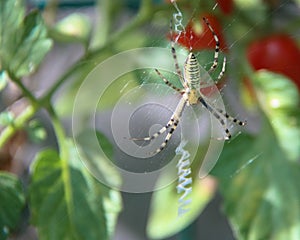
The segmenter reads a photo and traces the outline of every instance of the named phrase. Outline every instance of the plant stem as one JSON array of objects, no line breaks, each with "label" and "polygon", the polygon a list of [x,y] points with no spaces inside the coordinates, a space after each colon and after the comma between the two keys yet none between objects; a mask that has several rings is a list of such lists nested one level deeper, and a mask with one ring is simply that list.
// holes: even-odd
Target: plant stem
[{"label": "plant stem", "polygon": [[6,127],[1,133],[0,136],[0,148],[3,147],[3,146],[12,135],[18,130],[22,128],[25,123],[26,122],[36,113],[37,109],[37,108],[30,105],[14,120],[14,124]]},{"label": "plant stem", "polygon": [[47,108],[47,110],[50,116],[54,130],[57,140],[59,148],[59,151],[62,158],[67,158],[68,153],[65,151],[66,147],[65,148],[66,140],[65,131],[52,105],[50,103]]},{"label": "plant stem", "polygon": [[54,117],[57,136],[59,141],[62,141],[61,139],[65,139],[62,129],[58,123],[58,119],[55,117],[55,113],[50,103],[50,101],[53,95],[62,84],[74,74],[84,67],[91,59],[96,58],[122,38],[125,37],[135,30],[151,20],[156,12],[162,10],[172,9],[169,5],[163,4],[154,6],[151,0],[143,0],[141,3],[140,8],[136,16],[122,29],[111,36],[110,37],[106,36],[104,45],[100,47],[89,52],[69,68],[47,92],[41,99],[37,99],[18,78],[11,78],[18,86],[22,91],[25,97],[26,97],[31,101],[32,105],[27,109],[18,117],[15,120],[15,126],[9,126],[4,129],[0,135],[0,148],[15,132],[15,131],[23,127],[26,122],[41,108],[46,108],[49,112]]},{"label": "plant stem", "polygon": [[81,67],[82,67],[88,62],[92,59],[95,58],[101,54],[106,50],[116,43],[119,39],[124,37],[131,33],[134,30],[143,25],[147,22],[151,20],[154,15],[156,11],[153,6],[151,0],[143,0],[140,7],[139,11],[135,17],[123,28],[119,31],[110,37],[108,37],[105,44],[99,48],[93,50],[89,52],[84,56],[76,63],[69,68],[66,72],[50,89],[43,98],[44,100],[48,101],[60,86]]},{"label": "plant stem", "polygon": [[110,0],[97,0],[97,4],[96,8],[99,15],[99,19],[96,23],[96,30],[91,43],[91,48],[96,48],[104,45],[107,41],[108,35],[111,29],[113,15],[112,14],[115,7],[114,7],[116,3]]},{"label": "plant stem", "polygon": [[[68,145],[68,140],[66,137],[64,128],[53,107],[50,103],[47,108],[48,111],[51,119],[57,140],[59,148],[59,155],[61,163],[62,169],[62,177],[64,186],[66,202],[68,203],[67,206],[68,213],[71,217],[71,219],[74,219],[74,203],[72,185],[71,175],[70,168],[70,163],[72,160],[70,154],[70,149]],[[74,232],[76,228],[74,226],[72,221],[71,223],[71,227]]]},{"label": "plant stem", "polygon": [[22,82],[20,79],[16,78],[12,79],[12,80],[21,90],[24,96],[30,100],[33,106],[34,105],[39,105],[39,101],[36,98],[28,89]]},{"label": "plant stem", "polygon": [[26,122],[35,114],[37,110],[41,108],[41,104],[38,100],[28,89],[22,82],[20,79],[15,77],[11,74],[10,73],[10,77],[13,82],[20,88],[23,94],[31,103],[21,114],[14,119],[13,124],[8,126],[3,129],[0,135],[0,148],[7,142],[10,137],[12,137],[15,132],[23,127]]}]

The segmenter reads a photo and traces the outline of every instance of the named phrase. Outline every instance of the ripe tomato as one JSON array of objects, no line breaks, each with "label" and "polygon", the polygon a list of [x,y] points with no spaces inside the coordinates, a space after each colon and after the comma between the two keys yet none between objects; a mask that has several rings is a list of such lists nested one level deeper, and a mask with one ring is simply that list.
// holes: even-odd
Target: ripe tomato
[{"label": "ripe tomato", "polygon": [[225,15],[230,15],[232,13],[233,9],[233,1],[231,0],[216,0],[216,2],[221,10]]},{"label": "ripe tomato", "polygon": [[277,73],[284,74],[295,82],[300,90],[300,50],[299,48],[292,38],[287,35],[282,34],[270,36],[260,40],[258,40],[250,44],[247,50],[247,57],[250,63],[255,70],[266,69]]},{"label": "ripe tomato", "polygon": [[217,35],[220,42],[220,47],[223,51],[226,47],[224,37],[222,33],[222,28],[216,16],[209,14],[205,14],[196,19],[192,19],[187,25],[184,32],[179,33],[181,34],[173,34],[173,39],[177,39],[177,43],[189,49],[194,51],[206,49],[214,49],[216,45],[215,41],[211,32],[208,27],[205,23],[202,18],[205,17],[209,20],[208,21]]}]

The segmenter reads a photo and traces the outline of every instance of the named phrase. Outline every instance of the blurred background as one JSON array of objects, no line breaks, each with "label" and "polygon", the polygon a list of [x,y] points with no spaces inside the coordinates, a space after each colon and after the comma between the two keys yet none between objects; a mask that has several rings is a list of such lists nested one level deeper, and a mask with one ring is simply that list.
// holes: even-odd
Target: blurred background
[{"label": "blurred background", "polygon": [[[158,202],[153,200],[154,192],[136,193],[121,192],[123,204],[112,239],[120,240],[163,239],[173,240],[198,239],[300,239],[300,194],[294,188],[300,176],[300,171],[290,173],[292,168],[299,169],[300,143],[299,108],[300,70],[300,18],[299,1],[283,0],[257,0],[253,1],[231,0],[178,0],[174,6],[169,0],[102,0],[94,1],[54,0],[50,1],[26,0],[26,13],[36,8],[41,12],[48,30],[48,35],[53,41],[53,46],[35,72],[21,79],[37,98],[46,94],[56,82],[62,82],[52,95],[51,101],[68,135],[72,135],[71,121],[74,101],[81,84],[89,73],[100,63],[110,57],[123,51],[145,47],[160,47],[171,49],[170,38],[177,36],[176,49],[179,54],[187,55],[189,51],[194,51],[203,69],[208,70],[213,62],[215,43],[211,33],[201,19],[206,16],[220,40],[220,64],[210,77],[220,91],[226,110],[232,115],[242,120],[247,119],[247,127],[240,128],[228,123],[235,138],[224,146],[224,153],[206,182],[198,183],[199,165],[203,159],[204,149],[208,141],[190,143],[197,148],[192,168],[194,182],[193,188],[200,200],[191,206],[191,212],[196,213],[178,226],[174,218],[162,218],[161,214],[167,215],[175,208],[167,209],[168,205],[177,206],[176,182],[169,186],[174,192],[154,197]],[[120,77],[106,90],[97,107],[96,128],[113,144],[114,164],[134,172],[149,172],[168,164],[180,140],[180,132],[175,134],[164,154],[141,162],[124,153],[117,145],[111,130],[111,118],[114,107],[124,94],[137,87],[161,81],[152,71],[137,70]],[[29,170],[36,153],[49,146],[57,148],[56,134],[46,110],[39,110],[23,129],[18,130],[1,148],[0,169],[19,176],[25,191],[30,183]],[[283,235],[273,230],[277,225],[284,228],[291,224],[290,220],[268,226],[265,232],[257,224],[277,217],[278,212],[288,215],[281,207],[290,204],[282,200],[282,196],[267,194],[272,188],[282,190],[286,186],[292,186],[286,196],[291,198],[295,214],[293,221],[296,230],[287,230],[291,235]],[[152,107],[147,114],[142,113],[133,123],[132,135],[146,136],[154,121],[164,125],[172,114],[169,108]],[[1,109],[11,109],[17,116],[28,104],[22,97],[22,92],[13,82],[7,81],[1,93]],[[30,205],[26,204],[19,223],[8,239],[38,239],[36,228],[31,225]],[[85,125],[91,126],[86,104],[94,100],[95,93],[92,87],[84,103],[77,108]],[[136,101],[152,96],[163,99],[161,104],[180,99],[159,89],[154,93],[145,91]],[[178,13],[183,14],[174,25],[181,23],[184,29],[170,33],[170,21]],[[264,201],[273,197],[280,206],[280,211],[270,210]],[[225,77],[217,81],[224,56],[228,59]],[[209,115],[198,125],[201,133],[205,132]],[[179,87],[176,76],[166,73],[171,82]],[[280,148],[278,162],[271,153]],[[210,137],[203,133],[205,139]],[[165,230],[159,229],[160,224]]]}]

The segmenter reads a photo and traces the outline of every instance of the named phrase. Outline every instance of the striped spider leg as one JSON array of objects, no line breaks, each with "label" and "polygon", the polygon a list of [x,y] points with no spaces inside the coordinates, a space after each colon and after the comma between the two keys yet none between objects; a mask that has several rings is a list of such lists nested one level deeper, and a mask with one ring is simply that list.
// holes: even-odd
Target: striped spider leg
[{"label": "striped spider leg", "polygon": [[[231,135],[226,125],[225,118],[237,124],[242,126],[246,124],[246,122],[243,122],[231,116],[223,110],[216,108],[205,100],[203,96],[200,91],[201,86],[200,85],[201,80],[200,69],[200,65],[198,61],[193,52],[190,52],[184,64],[183,70],[183,74],[180,70],[174,45],[173,38],[171,44],[172,57],[173,57],[177,74],[184,89],[176,88],[170,81],[169,82],[157,68],[155,70],[158,76],[163,80],[165,84],[172,88],[176,91],[182,96],[171,118],[165,126],[151,136],[146,137],[142,138],[131,138],[131,140],[138,141],[150,141],[156,139],[160,135],[168,130],[168,134],[166,136],[164,141],[157,150],[152,153],[156,154],[160,152],[165,148],[177,127],[185,107],[186,105],[190,106],[196,105],[200,103],[217,119],[224,129],[226,135],[225,139],[227,140],[231,138]],[[216,34],[206,18],[203,18],[204,22],[206,23],[212,34],[216,43],[214,58],[213,62],[208,72],[211,72],[215,70],[218,64],[219,51],[220,47],[220,43],[217,34]],[[222,69],[217,79],[221,79],[224,74],[225,70],[226,62],[226,58],[224,58]]]}]

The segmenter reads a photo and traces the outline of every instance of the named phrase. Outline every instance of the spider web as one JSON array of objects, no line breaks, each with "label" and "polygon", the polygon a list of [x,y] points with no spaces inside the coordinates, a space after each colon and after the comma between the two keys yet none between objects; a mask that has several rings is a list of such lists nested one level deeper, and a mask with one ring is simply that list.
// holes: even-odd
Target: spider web
[{"label": "spider web", "polygon": [[[202,159],[202,165],[198,167],[200,177],[206,176],[214,166],[217,161],[223,145],[223,141],[218,140],[223,136],[224,130],[215,118],[199,105],[194,109],[188,107],[184,110],[182,118],[167,147],[161,152],[155,156],[150,156],[145,153],[143,158],[140,153],[144,148],[144,152],[151,152],[156,150],[164,140],[166,133],[162,135],[150,142],[132,142],[127,138],[133,137],[138,138],[146,137],[156,132],[167,123],[174,111],[181,96],[176,92],[165,85],[152,69],[143,69],[137,71],[137,77],[140,84],[138,88],[141,92],[132,97],[122,98],[122,104],[133,106],[136,103],[141,104],[149,104],[142,112],[140,107],[132,116],[137,119],[132,122],[131,127],[134,131],[127,134],[120,134],[124,145],[131,145],[133,146],[124,153],[130,155],[130,164],[124,160],[124,155],[121,156],[120,164],[122,164],[122,168],[126,168],[131,171],[148,172],[154,171],[159,168],[164,168],[175,158],[180,158],[175,154],[176,149],[183,140],[188,141],[184,149],[189,152],[192,160],[196,155],[198,150]],[[159,69],[165,77],[178,87],[182,87],[178,78],[175,73],[174,63],[171,52],[171,45],[166,36],[169,31],[169,25],[167,21],[162,29],[149,28],[149,32],[156,31],[160,38],[153,38],[151,46],[165,45],[163,49],[150,55],[145,56],[146,60],[157,63]],[[226,98],[227,106],[239,113],[244,114],[236,98],[235,88],[234,83],[228,82],[222,90],[223,93],[213,93],[217,88],[215,83],[211,77],[202,69],[202,89],[208,92],[204,96],[206,101],[221,109],[225,109],[222,98]],[[184,26],[191,16],[185,16],[176,4],[173,6],[174,12],[172,16],[174,32],[178,35],[185,32]],[[186,49],[180,48],[178,43],[177,45],[178,38],[174,39],[179,64],[181,69],[188,53]],[[255,27],[253,26],[227,47],[233,51]],[[229,31],[232,26],[238,22],[235,17],[223,28],[223,32]],[[121,94],[125,93],[128,86],[136,80],[133,78],[129,81],[125,82],[120,90]],[[210,61],[204,62],[210,67],[212,63],[213,51],[210,51]],[[231,59],[227,61],[231,68],[238,59]],[[163,50],[167,51],[169,55],[163,55],[159,53]],[[199,52],[198,60],[202,58],[202,52]],[[230,69],[225,72],[227,76],[231,74]],[[153,86],[147,88],[148,84],[153,82]],[[173,163],[174,171],[176,171],[176,164]],[[229,122],[228,127],[231,131],[231,123]],[[258,26],[263,19],[256,22]],[[234,137],[238,135],[230,131]],[[136,160],[131,154],[138,156]],[[217,9],[217,4],[212,8]],[[239,74],[239,69],[234,70]],[[125,108],[120,105],[119,109]],[[128,139],[123,141],[124,136]],[[254,161],[250,159],[249,164]]]},{"label": "spider web", "polygon": [[[220,125],[212,115],[207,112],[206,111],[206,115],[202,113],[199,117],[208,119],[209,125],[211,130],[210,131],[211,139],[207,139],[209,143],[205,153],[203,157],[202,164],[200,168],[199,173],[200,178],[205,177],[213,167],[217,161],[223,147],[223,137],[220,137],[220,132],[222,132]],[[224,106],[223,104],[222,97],[219,92],[214,82],[206,71],[202,68],[202,75],[200,81],[201,88],[200,91],[207,102],[209,102],[211,105],[224,110]],[[175,1],[173,1],[174,8],[176,9],[176,13],[173,14],[175,33],[177,34],[177,38],[174,39],[177,44],[178,38],[181,34],[185,34],[186,31],[182,23],[183,21],[183,15],[177,5]],[[199,128],[203,129],[201,121],[199,122]],[[190,52],[194,49],[190,48]],[[180,150],[182,148],[179,146]],[[181,167],[179,164],[179,168]]]},{"label": "spider web", "polygon": [[[216,106],[219,106],[221,101],[221,109],[225,109],[225,107],[229,109],[235,109],[235,112],[240,113],[234,117],[239,117],[246,114],[237,100],[238,97],[235,91],[237,87],[234,82],[228,81],[221,89],[222,93],[214,95],[207,96],[208,101]],[[174,33],[176,33],[176,37],[174,40],[177,53],[187,54],[187,51],[181,48],[176,45],[180,34],[185,34],[185,22],[192,16],[184,16],[184,13],[179,8],[175,0],[171,1],[174,8],[174,12],[172,17]],[[290,1],[284,1],[281,5],[272,11],[264,18],[258,19],[254,25],[247,29],[237,38],[226,47],[230,50],[233,50],[238,47],[250,33],[254,31],[256,27],[263,23],[266,19],[277,13],[279,9],[285,7]],[[200,177],[206,176],[216,163],[215,157],[210,157],[209,151],[207,156],[204,158],[202,167],[200,171]],[[244,13],[237,11],[232,19],[223,27],[222,31],[224,34],[237,24],[238,24],[238,18]],[[215,83],[208,74],[203,76],[202,86],[208,89],[208,93],[215,88]],[[211,139],[212,145],[221,143],[215,139],[219,138],[221,129],[220,130],[218,121],[211,124],[214,125],[216,129],[212,131],[216,136]],[[154,78],[152,74],[145,73],[143,77],[143,83],[141,84],[147,83],[150,78]],[[231,131],[234,138],[238,136],[241,132],[232,132],[233,124],[228,120],[228,127]],[[233,65],[240,60],[233,57],[228,60],[227,65]],[[216,3],[212,8],[212,10],[216,10],[220,7]],[[159,96],[164,95],[164,92],[157,91],[155,94]],[[251,125],[250,119],[250,130],[255,131],[256,126]],[[216,148],[212,147],[211,154],[215,155]],[[248,116],[248,118],[255,120],[258,116]],[[223,105],[222,98],[226,98],[226,106]],[[241,73],[239,69],[234,69],[238,75]],[[210,66],[213,61],[205,63],[205,65]],[[227,70],[225,74],[230,76],[230,71]],[[253,159],[249,159],[249,164],[253,162]],[[170,49],[170,44],[165,47]],[[201,59],[201,52],[198,54]],[[295,33],[295,37],[300,33]],[[185,121],[184,117],[181,122]],[[211,119],[212,123],[215,120]],[[182,67],[182,60],[180,64]]]}]

